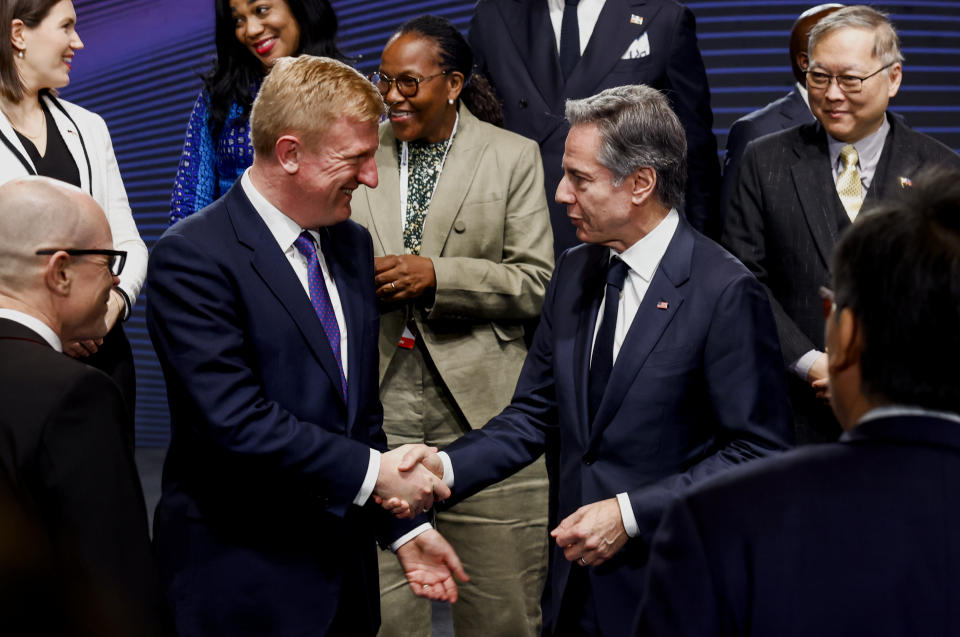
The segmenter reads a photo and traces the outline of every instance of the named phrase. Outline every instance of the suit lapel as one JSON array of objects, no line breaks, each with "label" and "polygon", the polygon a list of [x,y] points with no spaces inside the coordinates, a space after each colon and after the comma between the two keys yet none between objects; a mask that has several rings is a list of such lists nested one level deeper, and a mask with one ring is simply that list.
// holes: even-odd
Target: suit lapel
[{"label": "suit lapel", "polygon": [[577,430],[582,446],[586,449],[589,438],[590,426],[588,411],[588,403],[589,371],[593,339],[601,301],[605,287],[605,275],[609,250],[601,246],[589,246],[591,252],[586,261],[578,302],[574,306],[581,309],[578,313],[573,357],[574,389],[576,393],[577,418],[580,425]]},{"label": "suit lapel", "polygon": [[471,185],[486,144],[476,136],[477,120],[464,108],[460,108],[459,130],[453,140],[424,222],[421,246],[421,254],[427,256],[440,255],[455,219],[459,213],[463,201]]},{"label": "suit lapel", "polygon": [[44,98],[46,107],[50,112],[65,143],[78,169],[80,175],[81,189],[92,194],[92,188],[87,170],[88,162],[83,146],[80,141],[80,132],[74,124],[57,107],[53,106],[49,98]]},{"label": "suit lapel", "polygon": [[796,125],[812,121],[813,116],[796,87],[788,94],[788,98],[780,112],[782,123],[782,128],[789,128]]},{"label": "suit lapel", "polygon": [[[338,240],[339,226],[320,229],[321,234],[326,234],[329,239],[323,242],[326,260],[337,289],[344,315],[344,320],[348,336],[348,364],[347,368],[348,402],[347,435],[350,435],[359,405],[360,385],[363,379],[362,371],[369,363],[368,354],[361,349],[364,341],[362,331],[367,323],[359,291],[371,283],[359,281],[357,268],[344,266],[357,258],[352,249],[352,245],[348,241]],[[372,356],[376,358],[375,352]]]},{"label": "suit lapel", "polygon": [[517,73],[523,73],[518,69],[522,65],[529,75],[530,83],[534,85],[545,103],[552,106],[561,98],[563,82],[560,70],[554,32],[549,17],[549,11],[546,0],[514,0],[497,3],[502,19],[519,55]]},{"label": "suit lapel", "polygon": [[308,296],[286,257],[280,249],[270,232],[244,194],[238,181],[225,196],[228,214],[235,230],[238,241],[252,250],[251,265],[293,320],[302,334],[306,345],[316,358],[337,390],[336,394],[342,398],[340,387],[340,372],[325,333]]},{"label": "suit lapel", "polygon": [[[593,95],[598,84],[620,60],[632,42],[644,34],[659,10],[659,6],[650,7],[645,0],[607,0],[602,9],[589,41],[579,62],[575,67],[567,83],[565,94],[570,97]],[[643,18],[643,24],[638,25],[630,21],[633,14]]]},{"label": "suit lapel", "polygon": [[837,220],[840,214],[845,214],[835,188],[829,160],[829,153],[826,147],[826,135],[818,123],[801,128],[801,144],[794,149],[799,159],[791,167],[791,172],[798,201],[824,267],[828,269],[832,251],[838,237]]},{"label": "suit lapel", "polygon": [[380,144],[375,157],[378,170],[379,183],[375,189],[363,187],[369,202],[370,217],[369,222],[373,228],[373,234],[379,239],[384,255],[405,253],[402,234],[402,224],[399,209],[399,165],[397,157],[396,142],[390,123],[386,122],[381,125]]},{"label": "suit lapel", "polygon": [[[597,444],[605,428],[610,424],[650,353],[675,316],[685,299],[679,288],[689,279],[694,240],[693,234],[686,222],[681,221],[654,275],[627,334],[618,356],[592,426],[590,436],[590,450]],[[660,309],[661,302],[666,302],[666,309]]]}]

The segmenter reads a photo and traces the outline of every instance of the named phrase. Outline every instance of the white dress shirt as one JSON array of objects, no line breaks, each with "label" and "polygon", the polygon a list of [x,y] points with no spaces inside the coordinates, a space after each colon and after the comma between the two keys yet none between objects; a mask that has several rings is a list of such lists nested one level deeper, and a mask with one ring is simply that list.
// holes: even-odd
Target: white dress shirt
[{"label": "white dress shirt", "polygon": [[[611,255],[618,255],[629,268],[620,299],[615,330],[613,359],[615,363],[623,343],[655,273],[679,225],[679,214],[676,209],[671,209],[664,219],[648,234],[620,254],[611,249]],[[627,492],[617,493],[617,498],[624,527],[629,537],[636,537],[640,531]],[[454,471],[448,454],[440,451],[439,456],[444,468],[443,480],[451,490],[454,485]],[[601,301],[593,337],[595,341],[605,301]],[[593,356],[591,347],[591,362]]]},{"label": "white dress shirt", "polygon": [[19,324],[35,332],[40,336],[55,350],[62,353],[62,344],[60,338],[52,328],[37,318],[19,311],[5,308],[0,308],[0,318],[10,320]]},{"label": "white dress shirt", "polygon": [[[577,7],[580,53],[582,55],[588,43],[606,0],[580,0]],[[547,0],[551,22],[554,30],[558,55],[560,47],[560,35],[562,23],[562,18],[565,4],[563,0]]]}]

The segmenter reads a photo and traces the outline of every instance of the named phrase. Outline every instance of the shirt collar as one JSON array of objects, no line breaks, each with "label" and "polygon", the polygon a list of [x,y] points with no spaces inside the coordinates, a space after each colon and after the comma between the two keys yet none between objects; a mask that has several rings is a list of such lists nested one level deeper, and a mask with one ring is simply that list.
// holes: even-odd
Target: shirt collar
[{"label": "shirt collar", "polygon": [[[618,256],[626,263],[632,272],[640,276],[645,282],[649,283],[653,276],[679,224],[679,214],[676,209],[671,209],[664,219],[650,232]],[[617,255],[617,251],[610,249],[611,255]]]},{"label": "shirt collar", "polygon": [[795,84],[796,91],[797,90],[805,103],[808,109],[810,108],[808,91],[804,85],[799,82]]},{"label": "shirt collar", "polygon": [[[872,174],[879,160],[887,134],[890,129],[890,125],[885,115],[882,124],[878,130],[858,141],[853,143],[859,157],[860,173]],[[849,143],[838,140],[827,134],[828,146],[832,168],[836,172],[841,150]]]},{"label": "shirt collar", "polygon": [[280,247],[286,253],[303,231],[299,225],[270,202],[257,190],[249,176],[250,167],[241,175],[241,186],[245,194],[252,205],[264,222]]},{"label": "shirt collar", "polygon": [[11,320],[35,332],[40,336],[55,350],[62,353],[62,343],[60,338],[52,328],[38,318],[13,309],[0,308],[0,318]]},{"label": "shirt collar", "polygon": [[888,417],[917,416],[934,417],[955,422],[960,424],[960,414],[952,412],[925,409],[921,407],[898,404],[873,408],[866,413],[857,421],[856,426],[870,421]]}]

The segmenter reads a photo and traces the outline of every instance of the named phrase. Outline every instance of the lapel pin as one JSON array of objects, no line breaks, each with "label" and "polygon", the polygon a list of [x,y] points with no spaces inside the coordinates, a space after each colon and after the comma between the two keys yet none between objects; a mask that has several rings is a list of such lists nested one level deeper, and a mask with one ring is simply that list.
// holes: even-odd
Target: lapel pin
[{"label": "lapel pin", "polygon": [[642,25],[644,21],[644,18],[635,14],[631,14],[630,19],[630,23],[633,24],[638,25]]},{"label": "lapel pin", "polygon": [[909,178],[900,176],[899,181],[901,188],[913,187],[912,181]]},{"label": "lapel pin", "polygon": [[668,302],[664,300],[659,301],[656,306],[658,310],[667,310],[669,306]]}]

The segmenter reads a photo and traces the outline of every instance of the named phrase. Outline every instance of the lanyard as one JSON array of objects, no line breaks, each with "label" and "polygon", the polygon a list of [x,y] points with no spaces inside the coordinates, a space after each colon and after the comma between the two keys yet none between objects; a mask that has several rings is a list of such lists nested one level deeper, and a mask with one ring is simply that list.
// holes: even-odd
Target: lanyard
[{"label": "lanyard", "polygon": [[[407,141],[402,141],[401,146],[400,171],[400,202],[401,228],[405,231],[408,199],[409,175],[409,150]],[[459,114],[457,113],[454,125],[450,137],[447,142],[427,205],[431,202],[434,195],[451,146],[459,125]]]}]

